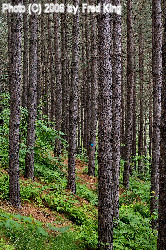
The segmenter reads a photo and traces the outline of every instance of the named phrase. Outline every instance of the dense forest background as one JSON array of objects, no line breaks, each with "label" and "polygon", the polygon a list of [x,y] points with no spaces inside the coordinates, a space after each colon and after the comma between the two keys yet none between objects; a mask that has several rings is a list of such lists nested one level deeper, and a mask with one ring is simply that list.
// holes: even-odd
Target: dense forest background
[{"label": "dense forest background", "polygon": [[[166,2],[159,0],[109,0],[90,0],[88,4],[93,5],[110,3],[115,6],[122,5],[122,16],[115,13],[84,13],[80,11],[75,14],[63,13],[23,13],[0,12],[0,127],[0,249],[127,249],[166,249],[166,90]],[[34,0],[12,0],[7,2],[12,5],[24,4],[27,8],[30,4],[58,3],[56,1]],[[63,0],[62,4],[80,5],[84,2],[77,0],[67,2]]]}]

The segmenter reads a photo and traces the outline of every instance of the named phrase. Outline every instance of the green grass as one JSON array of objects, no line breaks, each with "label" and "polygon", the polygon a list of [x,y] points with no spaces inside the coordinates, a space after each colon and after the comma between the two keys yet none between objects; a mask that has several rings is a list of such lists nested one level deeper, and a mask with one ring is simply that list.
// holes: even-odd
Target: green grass
[{"label": "green grass", "polygon": [[[0,232],[7,238],[8,238],[12,246],[10,246],[6,249],[18,249],[22,250],[27,249],[64,249],[64,250],[69,249],[78,249],[80,248],[76,243],[77,232],[69,231],[69,227],[57,228],[49,224],[44,224],[30,217],[22,216],[20,214],[16,215],[4,212],[3,210],[0,210]],[[0,244],[6,246],[5,242],[2,240]]]}]

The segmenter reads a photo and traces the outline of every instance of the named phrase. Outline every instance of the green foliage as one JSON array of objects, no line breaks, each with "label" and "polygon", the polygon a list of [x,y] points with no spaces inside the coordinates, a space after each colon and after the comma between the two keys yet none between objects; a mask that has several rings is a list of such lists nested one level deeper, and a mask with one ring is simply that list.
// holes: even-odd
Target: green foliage
[{"label": "green foliage", "polygon": [[97,192],[95,192],[87,187],[87,186],[82,184],[78,184],[77,187],[77,195],[83,198],[84,198],[88,201],[93,205],[97,206],[98,202],[98,199]]},{"label": "green foliage", "polygon": [[[36,164],[35,165],[35,176],[39,178],[39,179],[44,181],[46,183],[55,182],[53,183],[58,183],[62,184],[60,185],[64,187],[66,186],[66,182],[67,182],[65,177],[65,173],[60,170],[62,169],[60,169],[55,166],[55,169],[53,170],[51,169],[47,166]],[[56,168],[56,172],[55,170]]]},{"label": "green foliage", "polygon": [[[133,205],[125,205],[127,206],[122,205],[120,209],[120,220],[118,225],[114,230],[114,249],[134,249],[138,250],[142,249],[153,250],[157,249],[156,242],[157,244],[157,232],[153,232],[151,228],[150,227],[150,218],[146,218],[147,214],[145,213],[143,217],[138,208],[140,208],[138,204],[136,205],[137,204]],[[146,209],[147,208],[143,208],[143,210]]]},{"label": "green foliage", "polygon": [[[29,249],[67,249],[81,249],[75,244],[76,232],[69,231],[69,227],[55,228],[57,227],[51,227],[48,225],[44,226],[44,224],[32,218],[24,216],[10,214],[0,210],[0,232],[3,232],[13,245],[15,247],[5,245],[5,243],[2,239],[0,242],[0,245],[7,247],[6,249],[22,249],[20,250]],[[51,234],[50,232],[51,229]]]},{"label": "green foliage", "polygon": [[8,201],[9,197],[9,179],[8,175],[5,174],[0,172],[0,199],[7,199]]},{"label": "green foliage", "polygon": [[0,249],[10,250],[14,250],[15,248],[12,246],[7,244],[5,240],[2,238],[0,238]]}]

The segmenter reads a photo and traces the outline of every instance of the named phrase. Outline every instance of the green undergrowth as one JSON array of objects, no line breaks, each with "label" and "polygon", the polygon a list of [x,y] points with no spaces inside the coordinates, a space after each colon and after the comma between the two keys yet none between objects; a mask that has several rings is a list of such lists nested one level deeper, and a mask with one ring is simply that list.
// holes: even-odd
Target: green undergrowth
[{"label": "green undergrowth", "polygon": [[[3,210],[0,210],[0,232],[7,238],[8,238],[12,246],[9,245],[8,247],[3,249],[63,249],[63,250],[70,249],[79,249],[78,243],[76,242],[77,232],[70,231],[68,227],[58,228],[50,224],[44,224],[39,221],[35,220],[34,218],[30,217],[23,216],[19,214],[16,215],[4,212]],[[2,241],[2,243],[5,247],[5,242]]]},{"label": "green undergrowth", "polygon": [[[47,127],[47,119],[41,120],[39,115],[36,124],[35,166],[35,181],[28,180],[23,178],[25,169],[27,114],[26,108],[21,110],[20,140],[20,188],[22,203],[27,202],[32,203],[39,207],[46,207],[61,214],[74,223],[73,229],[60,232],[51,225],[50,228],[45,224],[28,217],[24,217],[20,215],[15,216],[0,210],[0,234],[3,236],[0,240],[0,249],[30,249],[54,249],[58,250],[89,249],[97,249],[97,207],[98,201],[97,194],[97,190],[91,190],[86,184],[81,184],[80,177],[76,177],[77,183],[76,187],[77,191],[76,195],[72,194],[67,188],[67,166],[63,163],[67,156],[67,142],[63,139],[64,134],[55,132],[51,123]],[[120,206],[120,219],[118,223],[116,222],[114,228],[114,249],[117,250],[123,249],[136,250],[146,249],[153,250],[157,249],[156,245],[157,239],[156,231],[153,232],[150,227],[150,185],[149,178],[139,179],[134,171],[130,181],[130,187],[127,191],[121,185]],[[3,126],[0,126],[0,201],[9,200],[9,178],[7,173],[8,163],[8,153],[9,147],[8,143],[9,131],[9,117],[8,96],[4,95],[3,101],[4,107],[3,111],[0,115],[0,119],[3,119]],[[60,139],[63,147],[63,152],[62,156],[58,158],[53,156],[55,138]],[[77,157],[86,164],[87,160],[84,153]],[[121,168],[120,183],[122,183],[123,161],[121,161]],[[83,167],[82,173],[87,174],[87,167]]]},{"label": "green undergrowth", "polygon": [[[94,250],[97,246],[97,196],[96,192],[89,189],[85,185],[77,183],[77,195],[74,195],[66,189],[67,182],[66,178],[66,174],[58,170],[52,170],[47,167],[36,165],[36,174],[41,182],[34,182],[30,180],[21,180],[21,193],[22,201],[35,202],[40,207],[48,207],[51,209],[63,214],[76,225],[75,232],[75,239],[79,244],[80,247],[87,247]],[[157,249],[156,244],[156,239],[157,237],[156,232],[153,232],[150,227],[149,201],[150,197],[150,186],[149,182],[131,178],[130,187],[129,191],[124,190],[120,197],[120,219],[118,225],[114,227],[114,249]],[[8,199],[8,176],[2,172],[0,178],[0,187],[1,199]]]}]

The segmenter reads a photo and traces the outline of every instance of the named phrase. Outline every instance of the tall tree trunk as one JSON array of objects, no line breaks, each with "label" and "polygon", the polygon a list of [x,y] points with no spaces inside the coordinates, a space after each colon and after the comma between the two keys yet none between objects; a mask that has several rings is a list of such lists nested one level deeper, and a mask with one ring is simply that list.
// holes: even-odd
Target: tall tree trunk
[{"label": "tall tree trunk", "polygon": [[[13,206],[17,207],[21,207],[20,196],[19,173],[19,137],[20,115],[21,87],[21,38],[22,20],[22,16],[19,14],[13,13],[15,14],[11,14],[11,22],[9,22],[11,27],[11,31],[10,46],[11,44],[9,61],[10,65],[10,112],[9,135],[9,190],[10,202]],[[11,3],[13,5],[19,4],[21,0],[12,0]]]},{"label": "tall tree trunk", "polygon": [[143,126],[144,122],[143,115],[144,115],[143,110],[143,80],[144,82],[143,73],[144,68],[143,47],[143,36],[142,29],[142,25],[141,23],[139,30],[139,72],[140,90],[139,94],[140,98],[140,107],[139,105],[140,111],[139,122],[140,126],[139,127],[138,144],[138,156],[141,158],[138,161],[138,172],[140,176],[142,172],[143,174],[143,163],[142,159],[143,153]]},{"label": "tall tree trunk", "polygon": [[[91,114],[89,124],[90,122],[90,129],[89,154],[88,173],[90,175],[95,176],[95,156],[96,140],[96,136],[97,116],[97,46],[96,39],[97,41],[96,32],[96,16],[92,14],[91,13],[91,18],[90,22],[91,26],[91,89],[90,106]],[[92,4],[96,2],[92,1]]]},{"label": "tall tree trunk", "polygon": [[125,142],[125,89],[124,74],[124,68],[123,57],[122,59],[122,63],[121,78],[121,158],[124,159],[125,151],[124,153],[125,146],[124,148]]},{"label": "tall tree trunk", "polygon": [[[158,208],[158,202],[159,180],[159,170],[160,148],[160,128],[161,106],[161,94],[162,72],[162,32],[161,9],[161,0],[153,0],[152,3],[152,64],[153,86],[153,128],[152,151],[152,155],[151,178],[151,201],[150,206],[151,216]],[[156,225],[156,220],[152,220],[152,227],[154,228]]]},{"label": "tall tree trunk", "polygon": [[[113,180],[112,178],[113,186],[113,200],[114,212],[114,216],[117,220],[119,217],[119,182],[120,160],[120,136],[121,114],[121,72],[122,74],[121,65],[121,16],[116,14],[114,14],[113,19],[113,153],[112,157],[113,159]],[[113,2],[115,6],[119,6],[122,2],[119,0],[114,0],[114,2]]]},{"label": "tall tree trunk", "polygon": [[[29,23],[30,36],[29,39],[29,73],[28,94],[28,115],[27,136],[27,150],[25,162],[25,177],[33,179],[34,177],[34,156],[35,136],[35,125],[37,105],[37,17],[34,13],[30,16]],[[35,0],[32,0],[31,3],[35,3]]]},{"label": "tall tree trunk", "polygon": [[[49,68],[49,73],[50,91],[50,119],[53,123],[55,116],[55,77],[54,68],[53,51],[54,51],[53,46],[52,35],[53,31],[52,26],[52,14],[49,14],[48,17],[48,50]],[[55,51],[55,55],[56,57],[56,53]]]},{"label": "tall tree trunk", "polygon": [[127,96],[126,125],[126,133],[125,131],[126,137],[126,154],[124,168],[123,179],[123,183],[124,187],[128,188],[129,187],[130,165],[131,150],[132,142],[132,132],[133,104],[133,86],[134,80],[133,61],[133,38],[132,19],[132,0],[127,0]]},{"label": "tall tree trunk", "polygon": [[[72,50],[71,79],[70,102],[69,111],[69,143],[68,164],[68,188],[74,193],[76,193],[75,174],[75,160],[77,141],[77,127],[78,107],[78,93],[79,73],[78,75],[79,67],[79,13],[77,12],[73,17],[72,39]],[[79,5],[79,0],[74,0],[73,4],[78,5]]]},{"label": "tall tree trunk", "polygon": [[[149,93],[150,91],[149,100],[149,156],[152,157],[152,129],[153,123],[152,118],[152,114],[153,106],[152,108],[153,103],[151,102],[153,102],[152,93],[151,94],[152,90],[151,91],[152,87],[151,75],[150,73],[149,86]],[[150,160],[151,162],[151,159]]]},{"label": "tall tree trunk", "polygon": [[[40,24],[41,20],[41,16],[38,16],[38,29],[37,34],[38,32],[37,48],[38,49],[37,54],[38,58],[37,65],[37,109],[39,106],[41,101],[42,87],[42,76],[41,72],[42,74],[41,68],[42,70],[41,54],[41,49],[42,51],[41,44],[41,29]],[[41,111],[41,108],[40,109]]]},{"label": "tall tree trunk", "polygon": [[159,217],[158,238],[158,250],[161,250],[166,249],[166,221],[165,223],[166,217],[166,167],[166,1],[163,5],[164,21],[163,43],[162,51],[162,55],[163,63],[162,61],[163,69],[163,74],[162,93],[161,97],[162,102],[161,123],[161,146],[160,153],[161,151],[160,159],[160,163],[159,190]]},{"label": "tall tree trunk", "polygon": [[[29,78],[28,80],[28,59],[29,61],[28,54],[29,54],[28,51],[28,46],[29,48],[28,43],[28,16],[25,12],[23,16],[23,26],[24,42],[23,59],[23,81],[22,98],[22,106],[27,108],[27,96],[28,82]],[[27,0],[24,0],[23,2],[26,7],[27,5]]]},{"label": "tall tree trunk", "polygon": [[[59,21],[58,16],[56,13],[54,16],[54,37],[55,55],[55,66],[56,84],[55,93],[56,97],[55,104],[55,128],[58,133],[61,131],[62,117],[62,87],[61,74],[61,70],[60,51],[60,46],[59,27]],[[56,139],[55,142],[54,154],[57,156],[59,156],[61,152],[61,143],[60,139]]]},{"label": "tall tree trunk", "polygon": [[89,23],[89,15],[87,14],[85,14],[85,44],[86,58],[85,63],[86,61],[85,82],[85,119],[84,134],[86,139],[85,143],[85,147],[87,150],[87,154],[89,158],[90,144],[90,125],[89,127],[91,116],[91,99],[90,101],[91,95],[91,84],[90,59],[90,40]]},{"label": "tall tree trunk", "polygon": [[[137,134],[137,101],[136,84],[136,51],[134,54],[134,78],[133,95],[133,127],[132,134],[133,132],[132,139],[132,157],[135,158],[136,156],[137,138],[136,140]],[[136,169],[136,162],[133,158],[134,169]],[[132,175],[132,168],[130,172]],[[135,48],[135,43],[134,46]],[[135,52],[135,49],[134,50]]]},{"label": "tall tree trunk", "polygon": [[[111,101],[112,93],[112,75],[111,52],[110,53],[111,45],[111,33],[110,18],[110,14],[98,14],[98,40],[99,46],[98,50],[99,56],[98,55],[99,61],[99,95],[98,112],[99,110],[98,119],[99,123],[98,128],[98,141],[99,139],[98,148],[98,211],[98,237],[99,249],[113,249],[113,214],[112,191],[112,183],[111,185],[112,177],[112,105]],[[106,4],[110,1],[101,0],[100,3],[102,4]]]}]

